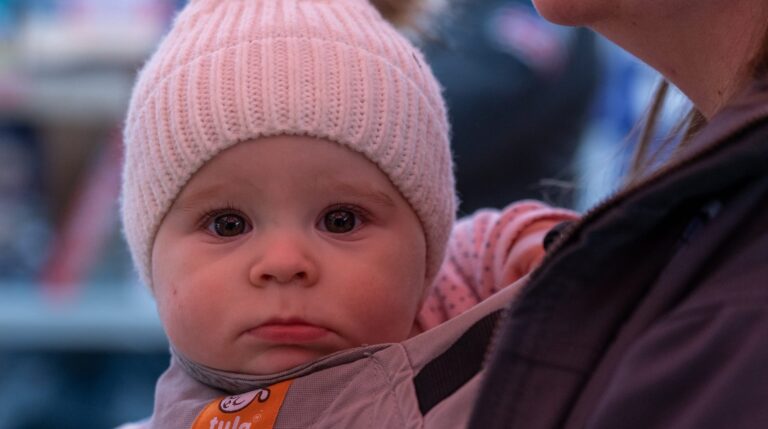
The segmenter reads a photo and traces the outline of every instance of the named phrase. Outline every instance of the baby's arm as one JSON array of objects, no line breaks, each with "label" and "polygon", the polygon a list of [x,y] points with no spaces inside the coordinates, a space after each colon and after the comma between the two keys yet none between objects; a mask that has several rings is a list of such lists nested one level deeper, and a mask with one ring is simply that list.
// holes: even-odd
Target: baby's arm
[{"label": "baby's arm", "polygon": [[543,238],[559,222],[575,220],[578,216],[574,211],[555,209],[537,201],[521,201],[510,205],[502,210],[480,210],[473,215],[459,221],[454,228],[449,242],[445,261],[437,275],[432,288],[419,315],[419,324],[422,329],[429,329],[465,311],[494,293],[514,282],[535,268],[544,256]]}]

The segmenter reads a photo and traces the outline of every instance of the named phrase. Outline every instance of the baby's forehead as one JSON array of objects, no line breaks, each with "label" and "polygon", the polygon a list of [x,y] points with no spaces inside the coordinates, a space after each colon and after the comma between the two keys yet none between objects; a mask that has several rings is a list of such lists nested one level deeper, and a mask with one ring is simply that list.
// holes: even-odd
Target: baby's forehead
[{"label": "baby's forehead", "polygon": [[[212,201],[218,201],[224,199],[238,199],[242,200],[251,198],[256,199],[261,196],[270,193],[270,189],[281,188],[281,178],[274,178],[268,181],[261,182],[222,170],[222,174],[215,178],[207,177],[189,183],[177,198],[177,202],[184,205],[200,205]],[[302,190],[319,194],[330,193],[347,197],[351,199],[370,200],[386,206],[394,206],[395,202],[392,193],[381,187],[365,181],[356,181],[354,177],[345,178],[339,174],[335,175],[311,177],[307,176],[299,177],[291,182],[304,182],[300,189],[295,186],[285,189],[286,192],[294,192]]]},{"label": "baby's forehead", "polygon": [[379,167],[361,154],[340,144],[321,139],[298,136],[280,136],[240,142],[219,153],[204,163],[193,175],[180,193],[176,201],[186,205],[195,205],[223,198],[238,198],[257,197],[279,193],[304,195],[309,198],[314,193],[322,194],[332,192],[337,195],[343,195],[354,198],[366,198],[385,205],[393,205],[400,192]]}]

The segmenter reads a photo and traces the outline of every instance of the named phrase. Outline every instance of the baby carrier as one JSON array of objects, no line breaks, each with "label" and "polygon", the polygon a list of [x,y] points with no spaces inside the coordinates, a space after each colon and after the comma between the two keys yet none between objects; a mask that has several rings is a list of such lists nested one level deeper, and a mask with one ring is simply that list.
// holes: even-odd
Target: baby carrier
[{"label": "baby carrier", "polygon": [[154,413],[148,421],[135,425],[125,425],[123,429],[136,428],[169,429],[356,428],[442,428],[464,427],[468,421],[480,383],[486,354],[503,308],[514,298],[520,287],[514,285],[502,290],[466,312],[434,328],[401,343],[367,346],[338,352],[302,366],[271,376],[256,376],[227,373],[193,365],[174,354],[170,367],[158,382]]}]

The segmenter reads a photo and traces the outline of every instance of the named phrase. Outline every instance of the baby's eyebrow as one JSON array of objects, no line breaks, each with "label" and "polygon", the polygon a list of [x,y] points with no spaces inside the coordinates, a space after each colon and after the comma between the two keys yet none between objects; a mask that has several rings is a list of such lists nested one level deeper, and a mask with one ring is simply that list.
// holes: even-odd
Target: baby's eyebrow
[{"label": "baby's eyebrow", "polygon": [[195,191],[190,193],[183,193],[178,197],[173,206],[183,211],[191,211],[199,209],[200,206],[209,205],[211,201],[217,201],[222,199],[221,193],[225,188],[221,185],[213,185]]},{"label": "baby's eyebrow", "polygon": [[385,192],[374,187],[362,186],[330,179],[324,179],[319,181],[318,186],[325,186],[329,187],[335,191],[349,196],[353,198],[357,198],[372,201],[381,205],[389,207],[395,207],[396,205],[392,197]]}]

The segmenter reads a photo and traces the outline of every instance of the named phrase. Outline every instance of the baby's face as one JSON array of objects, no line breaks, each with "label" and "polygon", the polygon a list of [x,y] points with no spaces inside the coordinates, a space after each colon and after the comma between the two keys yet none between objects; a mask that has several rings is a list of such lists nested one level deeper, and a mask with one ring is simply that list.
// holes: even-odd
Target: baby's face
[{"label": "baby's face", "polygon": [[161,319],[174,348],[200,364],[224,370],[256,374],[275,373],[343,349],[369,344],[402,341],[410,334],[426,288],[426,247],[424,233],[414,211],[382,172],[366,158],[335,143],[306,137],[282,136],[241,143],[219,154],[192,177],[162,222],[155,241],[152,260],[152,281]]}]

